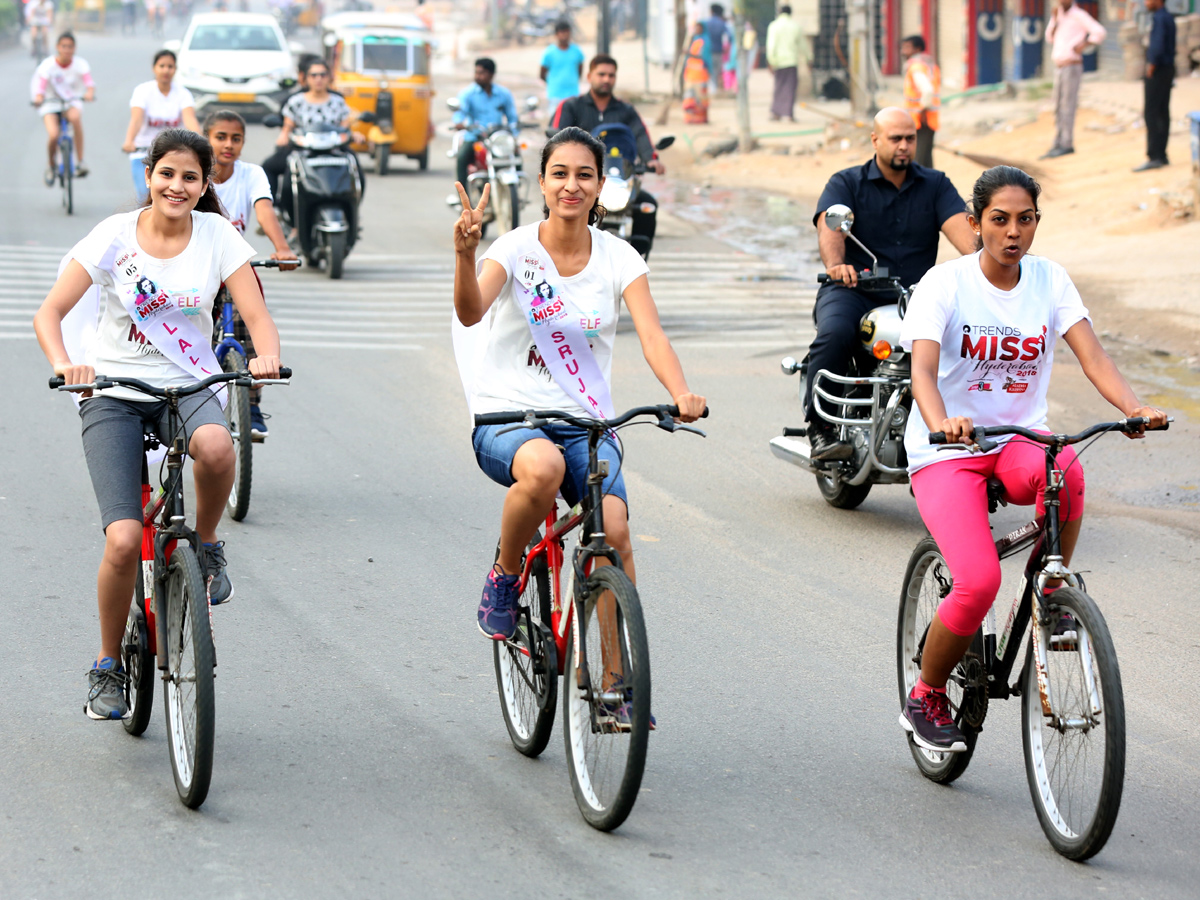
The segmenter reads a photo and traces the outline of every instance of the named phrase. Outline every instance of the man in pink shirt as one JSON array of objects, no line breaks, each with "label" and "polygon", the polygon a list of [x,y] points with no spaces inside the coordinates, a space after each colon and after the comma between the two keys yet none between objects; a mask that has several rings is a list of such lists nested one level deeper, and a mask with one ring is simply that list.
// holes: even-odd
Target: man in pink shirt
[{"label": "man in pink shirt", "polygon": [[1089,45],[1099,45],[1105,38],[1107,30],[1072,0],[1059,0],[1046,29],[1046,37],[1052,44],[1051,56],[1055,69],[1052,96],[1055,110],[1056,132],[1054,144],[1041,158],[1046,159],[1074,153],[1073,133],[1078,97],[1082,76],[1082,54]]}]

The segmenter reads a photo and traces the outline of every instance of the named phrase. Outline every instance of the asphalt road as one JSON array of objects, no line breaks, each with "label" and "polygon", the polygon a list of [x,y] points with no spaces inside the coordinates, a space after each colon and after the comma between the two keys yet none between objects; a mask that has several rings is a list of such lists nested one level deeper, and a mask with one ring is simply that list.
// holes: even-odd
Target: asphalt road
[{"label": "asphalt road", "polygon": [[[856,513],[827,508],[809,477],[770,456],[766,441],[796,417],[795,381],[778,375],[777,359],[807,339],[811,288],[677,220],[664,221],[651,281],[693,387],[710,398],[709,439],[629,431],[626,469],[653,666],[656,718],[643,790],[630,820],[610,836],[592,831],[576,812],[558,734],[537,762],[512,751],[498,707],[489,644],[477,633],[473,612],[495,541],[502,491],[478,472],[448,337],[451,214],[442,206],[451,167],[439,142],[427,175],[410,168],[370,182],[363,210],[366,231],[338,285],[313,272],[272,273],[266,284],[295,383],[270,390],[271,439],[256,450],[251,515],[221,528],[238,596],[213,616],[218,650],[216,763],[208,802],[192,813],[176,799],[160,711],[141,740],[82,715],[86,670],[97,647],[94,578],[103,540],[70,401],[44,389],[48,369],[28,326],[60,254],[104,216],[133,202],[120,146],[130,89],[149,74],[150,40],[81,36],[80,52],[94,64],[100,99],[85,112],[92,175],[79,185],[77,215],[68,219],[40,180],[43,136],[23,94],[32,63],[15,49],[0,53],[0,117],[0,264],[10,276],[0,281],[0,610],[0,897],[21,900],[115,894],[207,898],[599,896],[862,897],[924,896],[1195,897],[1200,874],[1199,617],[1189,589],[1196,582],[1195,425],[1137,444],[1110,437],[1087,455],[1092,508],[1077,559],[1109,620],[1121,660],[1128,719],[1128,769],[1121,817],[1106,850],[1086,866],[1062,861],[1041,835],[1026,786],[1015,703],[994,703],[970,771],[949,789],[918,775],[896,721],[895,617],[905,560],[924,530],[906,488],[878,488]],[[619,339],[613,386],[619,407],[664,399],[627,329]],[[1066,428],[1107,415],[1068,358],[1054,392],[1054,413]],[[271,135],[253,126],[247,158],[265,156]]]}]

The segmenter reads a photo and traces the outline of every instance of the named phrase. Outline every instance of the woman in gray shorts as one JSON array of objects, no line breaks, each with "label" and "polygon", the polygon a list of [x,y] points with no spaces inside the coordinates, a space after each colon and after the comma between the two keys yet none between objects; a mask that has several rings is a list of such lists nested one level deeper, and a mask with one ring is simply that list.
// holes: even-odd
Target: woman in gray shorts
[{"label": "woman in gray shorts", "polygon": [[[146,159],[147,205],[106,219],[72,249],[62,273],[33,320],[41,347],[57,373],[70,384],[92,384],[96,372],[141,380],[156,387],[187,386],[220,369],[211,350],[213,305],[224,281],[259,351],[248,367],[259,378],[279,377],[279,338],[248,261],[255,253],[224,216],[210,181],[213,159],[208,141],[182,128],[161,132]],[[85,455],[100,508],[106,543],[97,584],[101,637],[100,653],[89,674],[89,692],[85,712],[93,719],[119,719],[128,715],[120,645],[136,580],[142,538],[141,469],[144,430],[150,428],[169,446],[165,404],[129,388],[115,387],[98,393],[84,392],[80,407]],[[226,602],[233,594],[216,530],[234,479],[234,450],[217,394],[203,391],[180,402],[188,451],[195,464],[196,518],[211,603]],[[81,320],[96,329],[86,346],[70,347],[64,336],[84,331],[70,326]]]}]

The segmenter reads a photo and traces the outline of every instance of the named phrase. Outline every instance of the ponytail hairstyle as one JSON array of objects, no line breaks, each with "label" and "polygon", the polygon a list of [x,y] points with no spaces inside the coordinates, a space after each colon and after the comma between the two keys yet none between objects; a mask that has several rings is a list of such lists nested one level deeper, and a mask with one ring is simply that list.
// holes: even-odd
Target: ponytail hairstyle
[{"label": "ponytail hairstyle", "polygon": [[[1037,218],[1041,219],[1038,205],[1041,189],[1039,183],[1031,176],[1021,169],[1013,166],[1001,165],[986,170],[979,176],[973,188],[971,203],[971,213],[977,223],[981,222],[983,214],[997,192],[1006,187],[1017,187],[1027,191],[1031,199]],[[982,249],[982,237],[977,237],[977,249]]]},{"label": "ponytail hairstyle", "polygon": [[[569,126],[557,132],[543,147],[540,164],[540,174],[544,182],[548,163],[555,150],[566,144],[579,144],[591,151],[595,159],[598,180],[603,178],[604,173],[603,164],[605,153],[605,146],[598,138],[581,128],[574,126]],[[588,224],[599,226],[607,212],[597,199],[588,215]],[[549,209],[544,202],[543,209],[544,219],[549,217]]]},{"label": "ponytail hairstyle", "polygon": [[[190,152],[196,157],[205,183],[205,189],[201,194],[195,207],[198,212],[213,213],[229,218],[215,191],[211,178],[213,166],[213,154],[211,146],[207,140],[199,134],[183,128],[172,128],[163,131],[155,138],[145,159],[147,174],[152,175],[158,164],[166,154],[173,152]],[[143,207],[152,206],[152,198],[148,197]]]}]

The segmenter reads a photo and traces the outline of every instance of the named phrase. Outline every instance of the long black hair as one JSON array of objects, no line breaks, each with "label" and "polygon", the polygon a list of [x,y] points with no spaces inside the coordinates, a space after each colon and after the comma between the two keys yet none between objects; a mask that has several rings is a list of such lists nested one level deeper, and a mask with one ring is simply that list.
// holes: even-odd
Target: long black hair
[{"label": "long black hair", "polygon": [[[555,150],[566,144],[577,144],[585,147],[592,152],[595,160],[598,180],[603,177],[603,164],[605,153],[604,144],[597,138],[585,130],[575,126],[569,126],[559,131],[548,140],[542,151],[540,165],[540,175],[544,181],[548,163]],[[588,225],[598,225],[607,213],[597,197],[596,202],[588,212]],[[543,209],[544,219],[549,217],[549,209],[544,202]]]},{"label": "long black hair", "polygon": [[[195,211],[213,213],[228,217],[212,185],[213,154],[211,146],[201,135],[183,128],[171,128],[160,132],[153,142],[145,159],[145,164],[148,175],[152,175],[155,169],[164,156],[172,152],[190,152],[196,157],[205,183],[205,189],[200,196],[195,207]],[[152,198],[148,196],[143,206],[148,208],[152,203]]]}]

